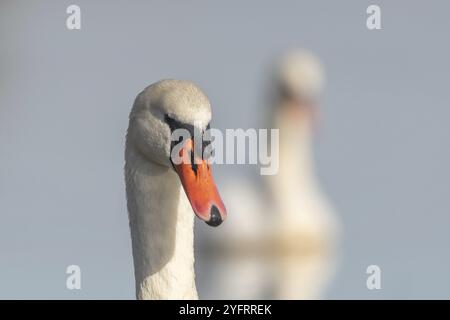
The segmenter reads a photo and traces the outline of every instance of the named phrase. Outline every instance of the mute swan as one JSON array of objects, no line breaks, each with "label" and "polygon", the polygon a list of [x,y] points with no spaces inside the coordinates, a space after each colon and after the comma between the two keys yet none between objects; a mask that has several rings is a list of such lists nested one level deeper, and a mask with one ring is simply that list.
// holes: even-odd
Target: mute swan
[{"label": "mute swan", "polygon": [[[202,242],[201,261],[207,261],[210,268],[210,277],[218,281],[214,286],[214,291],[208,291],[211,297],[221,299],[258,299],[262,298],[281,299],[311,299],[321,297],[334,269],[334,249],[338,227],[336,216],[319,187],[315,175],[312,153],[313,128],[318,101],[323,85],[323,70],[320,61],[310,53],[303,50],[289,53],[282,58],[275,71],[275,78],[271,82],[271,107],[269,113],[269,127],[280,129],[279,154],[279,171],[277,175],[260,177],[257,184],[235,177],[223,185],[222,194],[229,210],[239,213],[235,215],[212,237],[205,229],[207,240]],[[202,288],[206,286],[207,279],[202,279]]]},{"label": "mute swan", "polygon": [[315,173],[313,154],[313,135],[317,118],[318,103],[323,84],[324,72],[321,62],[311,53],[304,51],[296,51],[284,56],[279,66],[277,80],[278,93],[273,104],[272,117],[272,127],[280,128],[279,160],[280,168],[277,175],[267,177],[266,181],[272,196],[272,205],[275,214],[271,233],[274,249],[282,254],[276,254],[274,296],[279,299],[315,299],[321,297],[335,269],[335,254],[340,227],[335,213],[321,189]]},{"label": "mute swan", "polygon": [[[199,164],[189,163],[174,164],[170,155],[175,144],[171,140],[171,133],[178,128],[186,128],[193,134],[193,130],[205,131],[211,119],[210,103],[200,89],[191,82],[176,80],[162,80],[147,87],[136,98],[130,114],[125,149],[125,174],[127,201],[131,234],[136,286],[136,295],[138,299],[197,299],[194,271],[193,236],[193,211],[201,219],[213,226],[219,225],[226,218],[226,211],[213,180],[209,163],[204,158]],[[197,157],[192,151],[193,139],[186,139],[179,155]]]}]

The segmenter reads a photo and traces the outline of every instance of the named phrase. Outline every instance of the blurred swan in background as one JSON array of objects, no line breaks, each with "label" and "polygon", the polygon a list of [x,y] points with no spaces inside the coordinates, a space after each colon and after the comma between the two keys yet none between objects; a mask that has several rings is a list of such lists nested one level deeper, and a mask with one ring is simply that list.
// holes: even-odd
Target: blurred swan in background
[{"label": "blurred swan in background", "polygon": [[276,175],[258,177],[260,183],[253,184],[247,180],[236,178],[223,185],[223,196],[229,211],[234,213],[224,226],[207,241],[201,241],[208,246],[200,247],[200,254],[208,263],[210,271],[209,275],[212,287],[208,292],[208,298],[227,299],[312,299],[321,298],[335,269],[335,255],[339,226],[336,215],[321,190],[315,175],[312,143],[319,98],[323,87],[324,73],[321,62],[311,53],[300,50],[285,55],[279,60],[271,81],[269,128],[280,128],[279,151],[279,171]]},{"label": "blurred swan in background", "polygon": [[317,57],[305,51],[290,52],[281,60],[276,81],[278,89],[274,97],[271,121],[271,127],[280,129],[279,174],[266,177],[272,198],[273,220],[271,227],[273,237],[271,241],[274,248],[275,276],[274,297],[280,299],[313,299],[321,297],[335,268],[334,256],[339,229],[336,215],[320,188],[315,172],[313,154],[313,135],[317,118],[319,98],[323,87],[324,73],[322,65]]}]

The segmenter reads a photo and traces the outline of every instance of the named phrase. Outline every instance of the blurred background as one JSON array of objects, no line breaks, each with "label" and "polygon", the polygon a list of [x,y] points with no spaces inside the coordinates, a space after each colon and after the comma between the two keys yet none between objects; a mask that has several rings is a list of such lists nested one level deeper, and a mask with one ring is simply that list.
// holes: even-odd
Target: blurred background
[{"label": "blurred background", "polygon": [[[450,3],[443,1],[300,1],[134,1],[16,1],[0,0],[0,298],[134,299],[134,285],[131,249],[123,177],[124,138],[130,109],[135,97],[145,86],[162,78],[192,79],[208,94],[213,107],[213,128],[267,128],[267,79],[275,58],[294,48],[305,48],[322,60],[327,82],[320,97],[320,121],[314,136],[313,152],[316,177],[342,228],[332,273],[319,297],[333,299],[450,298],[450,254],[447,249],[450,203],[448,195],[450,174],[448,81],[450,48],[448,41]],[[259,186],[258,166],[253,165],[215,165],[214,172],[219,189],[233,176]],[[202,250],[197,250],[197,283],[201,298],[213,297],[213,284]],[[66,289],[66,266],[78,264],[82,271],[82,290]],[[81,7],[81,30],[68,30],[66,9],[71,3]],[[368,30],[366,9],[372,3],[381,7],[381,30]],[[381,290],[368,290],[366,268],[374,264],[381,268]],[[203,222],[196,226],[197,249],[210,232]]]}]

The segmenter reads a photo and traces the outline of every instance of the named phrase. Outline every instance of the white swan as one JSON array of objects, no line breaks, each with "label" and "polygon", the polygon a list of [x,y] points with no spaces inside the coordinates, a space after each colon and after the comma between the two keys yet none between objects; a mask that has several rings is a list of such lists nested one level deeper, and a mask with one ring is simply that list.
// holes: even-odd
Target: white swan
[{"label": "white swan", "polygon": [[280,252],[275,260],[275,277],[274,296],[279,299],[313,299],[321,297],[334,271],[338,236],[340,228],[336,214],[321,189],[315,173],[313,154],[313,135],[317,118],[318,101],[323,85],[323,67],[319,60],[309,52],[302,51],[288,53],[281,61],[277,81],[278,94],[275,98],[271,127],[280,129],[280,145],[279,171],[277,175],[267,177],[271,195],[274,217],[271,234],[275,249]]},{"label": "white swan", "polygon": [[[149,86],[138,95],[130,113],[125,152],[125,177],[136,284],[136,295],[138,299],[197,299],[194,270],[193,237],[193,211],[201,219],[214,226],[218,225],[226,218],[226,211],[212,178],[208,161],[174,164],[170,156],[175,144],[171,140],[171,133],[178,128],[185,128],[192,134],[194,130],[204,131],[208,127],[211,117],[210,103],[205,95],[192,82],[176,80],[164,80]],[[192,139],[186,139],[179,155],[185,157],[194,157]]]},{"label": "white swan", "polygon": [[329,205],[316,180],[312,150],[313,129],[319,96],[323,85],[323,72],[321,63],[316,57],[305,51],[290,53],[283,57],[276,69],[275,79],[270,82],[272,90],[269,128],[280,128],[279,171],[277,175],[261,177],[259,184],[252,184],[245,180],[236,178],[223,185],[222,193],[230,211],[237,213],[213,236],[206,240],[199,260],[206,261],[210,267],[210,278],[217,280],[213,291],[205,290],[211,297],[221,299],[254,299],[258,298],[285,299],[309,299],[321,297],[334,269],[334,249],[338,227],[335,214]]}]

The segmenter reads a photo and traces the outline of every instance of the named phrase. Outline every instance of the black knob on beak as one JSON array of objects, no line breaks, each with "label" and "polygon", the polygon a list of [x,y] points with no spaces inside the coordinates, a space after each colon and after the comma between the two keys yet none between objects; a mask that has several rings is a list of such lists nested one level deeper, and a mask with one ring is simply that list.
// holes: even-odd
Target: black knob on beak
[{"label": "black knob on beak", "polygon": [[223,221],[219,211],[217,207],[214,204],[211,209],[210,215],[210,219],[207,221],[205,222],[209,225],[215,227],[219,226]]}]

